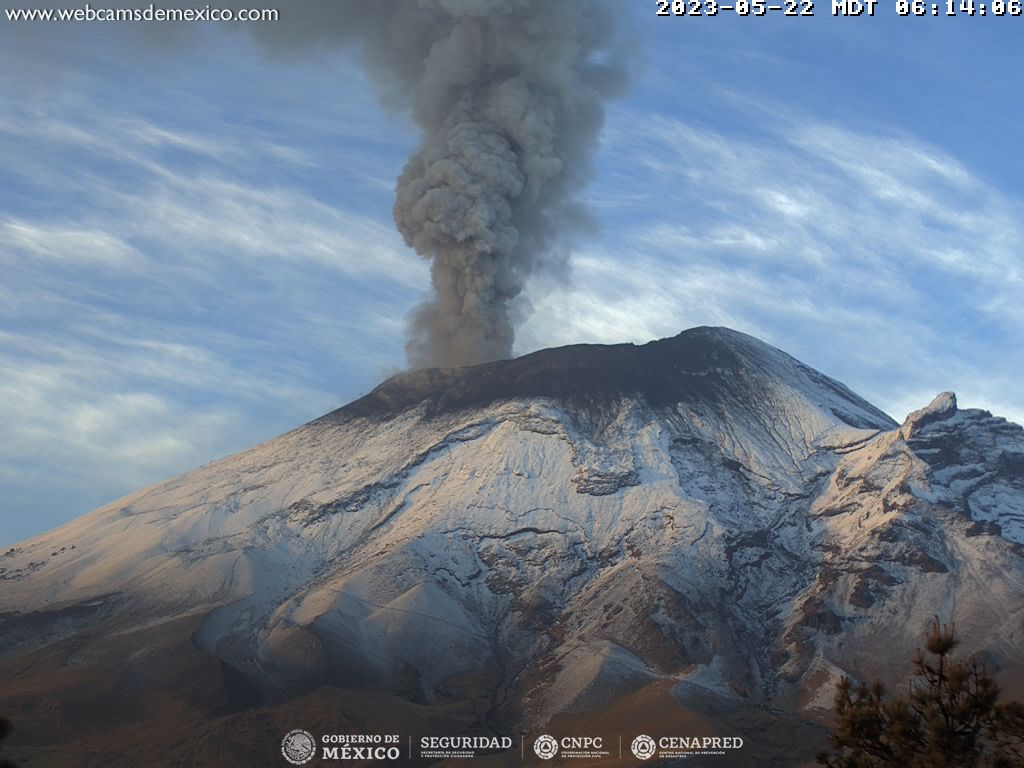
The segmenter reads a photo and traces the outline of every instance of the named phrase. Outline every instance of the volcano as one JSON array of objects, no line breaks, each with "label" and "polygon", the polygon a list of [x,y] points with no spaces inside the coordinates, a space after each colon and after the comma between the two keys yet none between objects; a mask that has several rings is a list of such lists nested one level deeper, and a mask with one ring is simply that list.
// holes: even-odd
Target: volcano
[{"label": "volcano", "polygon": [[964,409],[946,392],[899,424],[841,384],[751,336],[721,328],[697,328],[647,345],[573,345],[474,367],[404,372],[353,403],[259,446],[136,493],[0,554],[0,711],[14,722],[10,756],[28,766],[280,766],[282,736],[297,727],[315,734],[394,733],[410,739],[429,734],[514,737],[514,750],[479,759],[494,765],[531,763],[534,737],[601,735],[610,754],[595,765],[636,765],[626,745],[638,734],[741,736],[744,746],[708,765],[807,765],[822,745],[837,678],[901,680],[933,614],[956,622],[965,652],[979,654],[1012,697],[1024,687],[1024,429],[984,411]]}]

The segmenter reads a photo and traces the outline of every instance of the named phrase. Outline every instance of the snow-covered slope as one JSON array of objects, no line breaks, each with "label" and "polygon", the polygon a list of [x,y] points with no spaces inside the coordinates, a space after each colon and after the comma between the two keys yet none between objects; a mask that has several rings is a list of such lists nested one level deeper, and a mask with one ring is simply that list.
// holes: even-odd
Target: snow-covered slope
[{"label": "snow-covered slope", "polygon": [[726,329],[700,328],[646,346],[570,346],[473,368],[401,374],[359,401],[262,445],[128,497],[0,555],[0,655],[17,656],[117,617],[142,628],[189,615],[197,620],[194,643],[254,684],[295,692],[319,685],[384,689],[426,703],[476,695],[465,680],[490,690],[490,715],[535,725],[658,680],[671,680],[680,699],[693,690],[807,713],[828,706],[836,674],[874,675],[907,658],[933,613],[958,622],[971,650],[984,649],[993,665],[1010,671],[1024,655],[1024,430],[981,411],[960,411],[948,393],[900,425],[841,385],[760,341]]}]

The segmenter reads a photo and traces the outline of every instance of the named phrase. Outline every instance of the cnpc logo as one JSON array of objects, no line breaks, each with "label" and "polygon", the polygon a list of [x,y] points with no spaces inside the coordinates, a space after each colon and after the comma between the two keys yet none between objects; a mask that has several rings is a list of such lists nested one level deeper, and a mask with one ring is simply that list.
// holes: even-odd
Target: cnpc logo
[{"label": "cnpc logo", "polygon": [[561,752],[568,755],[579,756],[579,753],[586,753],[603,750],[603,737],[578,737],[568,736],[557,739],[550,735],[545,734],[537,738],[534,743],[534,751],[537,756],[544,760],[552,759]]},{"label": "cnpc logo", "polygon": [[534,743],[534,750],[536,755],[542,759],[547,760],[555,757],[558,752],[558,742],[554,737],[545,734],[537,738]]}]

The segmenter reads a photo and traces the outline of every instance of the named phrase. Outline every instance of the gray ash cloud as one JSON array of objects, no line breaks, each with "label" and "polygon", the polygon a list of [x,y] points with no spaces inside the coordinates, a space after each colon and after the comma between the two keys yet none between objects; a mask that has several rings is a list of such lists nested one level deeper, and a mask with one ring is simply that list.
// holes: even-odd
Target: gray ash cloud
[{"label": "gray ash cloud", "polygon": [[[407,358],[411,368],[461,366],[511,357],[516,323],[529,311],[523,295],[531,278],[541,272],[565,279],[571,235],[592,225],[578,194],[589,177],[607,100],[623,91],[628,79],[621,23],[625,10],[607,0],[293,0],[280,5],[279,21],[233,27],[254,34],[269,50],[298,55],[333,47],[361,46],[365,69],[387,107],[410,113],[421,130],[421,142],[398,177],[393,219],[408,245],[431,262],[432,297],[413,311],[408,324]],[[198,24],[131,24],[136,39],[162,50],[189,49],[181,43],[201,38]],[[248,0],[227,0],[220,7],[251,8]],[[188,7],[186,0],[171,0],[160,7]],[[138,4],[116,0],[106,6],[134,7]]]},{"label": "gray ash cloud", "polygon": [[433,297],[412,312],[406,353],[411,367],[460,366],[511,357],[517,318],[525,312],[521,298],[531,276],[541,271],[564,276],[570,236],[589,221],[577,195],[589,176],[607,100],[623,90],[627,80],[621,37],[615,33],[617,16],[609,3],[591,0],[350,0],[342,2],[300,2],[288,6],[280,22],[262,26],[258,32],[269,44],[293,48],[337,39],[363,44],[366,70],[387,104],[409,109],[421,131],[421,143],[398,177],[393,219],[406,242],[431,263]]}]

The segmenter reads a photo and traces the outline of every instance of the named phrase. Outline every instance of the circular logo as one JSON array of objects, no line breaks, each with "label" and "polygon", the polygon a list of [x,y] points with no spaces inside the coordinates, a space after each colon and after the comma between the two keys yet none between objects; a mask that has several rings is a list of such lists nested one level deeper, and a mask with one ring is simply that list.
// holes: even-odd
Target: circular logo
[{"label": "circular logo", "polygon": [[283,757],[290,763],[294,765],[302,765],[308,762],[314,757],[316,750],[316,742],[311,733],[301,729],[294,729],[284,736],[282,741],[281,750]]},{"label": "circular logo", "polygon": [[534,750],[538,757],[545,760],[555,757],[558,751],[558,744],[555,738],[549,735],[543,735],[538,737],[534,744]]},{"label": "circular logo", "polygon": [[650,736],[644,735],[639,735],[633,741],[631,745],[631,749],[635,757],[641,760],[646,760],[652,758],[656,752],[656,742]]}]

